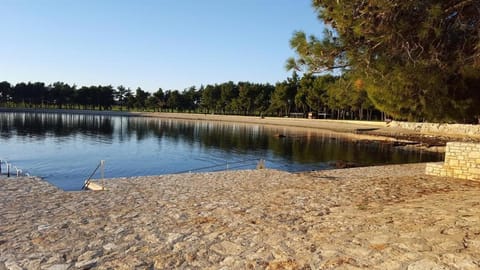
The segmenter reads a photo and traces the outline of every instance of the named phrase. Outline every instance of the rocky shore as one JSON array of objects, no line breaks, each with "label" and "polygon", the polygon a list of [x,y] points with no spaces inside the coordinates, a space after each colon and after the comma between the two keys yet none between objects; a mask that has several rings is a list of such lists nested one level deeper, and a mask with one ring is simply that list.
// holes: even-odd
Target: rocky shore
[{"label": "rocky shore", "polygon": [[425,164],[411,164],[322,171],[294,174],[272,170],[230,171],[213,173],[185,174],[115,179],[105,181],[108,190],[100,192],[64,192],[37,178],[0,178],[0,269],[334,269],[478,269],[480,265],[480,182],[428,176],[424,174]]}]

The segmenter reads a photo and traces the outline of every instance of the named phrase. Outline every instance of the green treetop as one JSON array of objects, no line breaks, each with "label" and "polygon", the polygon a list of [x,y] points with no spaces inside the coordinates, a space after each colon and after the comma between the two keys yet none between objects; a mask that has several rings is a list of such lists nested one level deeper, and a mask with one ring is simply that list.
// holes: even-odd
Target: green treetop
[{"label": "green treetop", "polygon": [[421,1],[407,0],[403,1],[385,0],[313,0],[313,5],[319,17],[327,26],[322,40],[299,31],[292,36],[291,45],[298,57],[287,60],[287,68],[301,70],[310,73],[319,73],[341,68],[354,81],[360,81],[369,98],[377,108],[399,119],[449,121],[470,121],[480,114],[480,1],[472,0],[429,0]]}]

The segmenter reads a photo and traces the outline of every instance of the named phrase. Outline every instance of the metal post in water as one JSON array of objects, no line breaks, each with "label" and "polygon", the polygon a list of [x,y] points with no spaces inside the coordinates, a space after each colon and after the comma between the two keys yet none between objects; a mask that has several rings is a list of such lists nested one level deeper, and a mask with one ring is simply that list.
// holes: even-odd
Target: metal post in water
[{"label": "metal post in water", "polygon": [[6,163],[7,165],[7,177],[10,177],[10,166],[12,166],[8,163]]},{"label": "metal post in water", "polygon": [[100,162],[101,166],[101,170],[102,186],[102,190],[106,189],[105,188],[104,174],[105,164],[105,160],[101,160]]},{"label": "metal post in water", "polygon": [[257,164],[256,169],[263,169],[267,168],[265,166],[265,160],[262,159],[261,158]]},{"label": "metal post in water", "polygon": [[2,162],[2,160],[0,160],[0,176],[2,172],[2,166],[1,168]]}]

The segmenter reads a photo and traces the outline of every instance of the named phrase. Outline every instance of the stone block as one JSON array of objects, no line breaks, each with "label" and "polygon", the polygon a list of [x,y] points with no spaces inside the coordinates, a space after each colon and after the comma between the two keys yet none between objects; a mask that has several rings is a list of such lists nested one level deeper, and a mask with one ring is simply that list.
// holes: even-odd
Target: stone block
[{"label": "stone block", "polygon": [[454,177],[454,173],[453,170],[445,170],[445,176],[450,177]]},{"label": "stone block", "polygon": [[474,175],[480,175],[480,168],[471,168],[467,171],[470,173]]},{"label": "stone block", "polygon": [[443,164],[439,163],[430,163],[426,165],[425,173],[431,175],[436,175],[466,179],[480,179],[480,144],[476,143],[453,142],[449,142],[446,147],[445,160]]},{"label": "stone block", "polygon": [[456,166],[458,166],[459,162],[458,160],[452,159],[453,160],[449,160],[449,161],[445,163],[449,165],[447,166],[453,166],[451,167]]},{"label": "stone block", "polygon": [[440,176],[441,172],[445,169],[443,169],[443,164],[441,163],[427,163],[426,166],[425,173],[428,175],[433,175]]},{"label": "stone block", "polygon": [[480,157],[480,151],[476,152],[478,151],[471,151],[473,152],[469,152],[468,157],[471,160],[479,159]]}]

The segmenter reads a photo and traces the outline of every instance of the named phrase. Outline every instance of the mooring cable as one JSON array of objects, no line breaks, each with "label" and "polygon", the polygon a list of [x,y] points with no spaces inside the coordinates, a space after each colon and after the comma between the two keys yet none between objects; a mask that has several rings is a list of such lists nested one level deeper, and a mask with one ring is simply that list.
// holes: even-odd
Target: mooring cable
[{"label": "mooring cable", "polygon": [[[172,173],[173,174],[179,174],[192,172],[206,170],[210,169],[219,168],[218,170],[212,170],[215,171],[222,171],[221,167],[226,167],[228,171],[228,169],[234,169],[248,166],[252,165],[256,165],[256,163],[247,164],[243,164],[242,163],[244,163],[262,160],[257,158],[251,158],[253,159],[240,160],[242,161],[226,162],[221,164],[217,164],[209,166],[196,168],[188,170],[180,171]],[[239,166],[235,166],[231,167],[230,165],[234,165],[237,164],[242,164]]]}]

